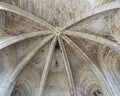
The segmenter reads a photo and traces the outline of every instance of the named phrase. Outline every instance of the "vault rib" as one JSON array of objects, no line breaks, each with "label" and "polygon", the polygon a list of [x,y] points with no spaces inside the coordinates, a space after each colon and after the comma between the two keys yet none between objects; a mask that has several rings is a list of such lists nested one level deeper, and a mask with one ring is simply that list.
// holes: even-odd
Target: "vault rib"
[{"label": "vault rib", "polygon": [[42,74],[41,80],[40,83],[38,92],[38,96],[43,96],[43,94],[45,86],[47,80],[48,74],[52,60],[54,52],[57,39],[57,37],[55,36],[51,44],[48,55],[47,54],[47,59],[45,64],[44,67]]},{"label": "vault rib", "polygon": [[[109,51],[105,59],[105,62],[104,62],[106,66],[103,68],[103,70],[108,80],[109,84],[110,84],[111,88],[115,89],[114,92],[116,94],[117,93],[119,94],[119,87],[116,87],[116,85],[119,85],[119,82],[117,82],[116,77],[115,75],[113,75],[113,73],[112,73],[112,69],[110,69],[110,66],[111,64],[115,64],[113,62],[115,62],[116,60],[113,60],[115,58],[115,55],[118,55],[111,50]],[[113,76],[112,75],[113,75]]]},{"label": "vault rib", "polygon": [[72,70],[71,70],[68,58],[65,48],[63,41],[60,37],[58,37],[59,45],[60,43],[60,48],[62,51],[63,60],[65,65],[66,72],[67,74],[68,80],[70,91],[71,96],[77,96],[77,95],[75,87],[74,80],[72,74]]},{"label": "vault rib", "polygon": [[83,60],[84,58],[87,62],[88,63],[92,63],[92,62],[89,58],[77,45],[71,40],[67,37],[67,36],[63,35],[61,36],[64,41],[68,44],[76,51],[78,52],[76,53],[81,53],[83,57]]},{"label": "vault rib", "polygon": [[28,12],[24,11],[24,10],[12,5],[6,3],[0,2],[0,10],[4,10],[12,12],[17,14],[21,16],[23,16],[32,20],[43,25],[44,26],[50,29],[54,29],[54,26],[53,26],[42,19],[41,19],[38,17]]},{"label": "vault rib", "polygon": [[103,12],[111,10],[120,8],[120,1],[118,0],[107,4],[105,4],[97,8],[93,9],[90,10],[81,15],[81,17],[76,18],[68,22],[61,30],[62,31],[69,28],[77,23],[82,21],[83,20],[95,15]]},{"label": "vault rib", "polygon": [[88,40],[93,41],[97,43],[100,43],[101,44],[109,47],[112,48],[112,49],[120,54],[120,45],[115,42],[112,41],[99,36],[96,36],[92,34],[85,33],[74,31],[65,31],[64,34],[77,37],[83,38]]},{"label": "vault rib", "polygon": [[40,31],[36,32],[26,33],[20,35],[14,36],[9,36],[1,38],[0,39],[0,49],[2,49],[8,46],[21,41],[27,39],[39,36],[47,35],[51,34],[51,32],[47,30],[48,31]]},{"label": "vault rib", "polygon": [[[103,64],[106,63],[105,60],[106,58],[105,59],[103,55],[105,54],[102,54],[106,51],[107,53],[106,48],[108,47],[102,46],[101,46],[98,51],[98,61],[101,65],[105,65]],[[108,83],[110,87],[109,87],[112,92],[112,94],[115,94],[113,89],[113,92],[111,89],[114,87],[110,88],[111,86],[112,85]],[[103,71],[106,70],[104,66]],[[106,81],[109,82],[109,80]],[[104,74],[106,74],[105,72]]]},{"label": "vault rib", "polygon": [[[105,84],[106,80],[106,78],[105,80],[104,75],[102,75],[101,71],[99,69],[92,61],[79,47],[71,40],[70,40],[67,36],[63,35],[61,36],[64,41],[68,44],[70,45],[68,46],[71,46],[76,52],[77,50],[78,55],[81,56],[82,55],[84,60],[87,61],[88,66],[90,66],[90,67],[93,71],[98,77],[103,84],[104,85],[106,86],[102,86],[103,88],[106,92],[105,91],[106,95],[107,96],[109,96],[109,93],[111,93],[111,90],[106,82]],[[106,91],[106,89],[107,89],[107,90]]]},{"label": "vault rib", "polygon": [[[19,74],[23,68],[28,64],[28,62],[32,59],[39,49],[43,47],[48,42],[53,38],[53,35],[47,36],[46,38],[42,40],[43,41],[40,40],[36,43],[36,46],[33,48],[34,49],[21,60],[21,62],[18,64],[18,66],[17,65],[10,78],[9,78],[9,82],[13,82]],[[41,41],[41,42],[40,42]]]}]

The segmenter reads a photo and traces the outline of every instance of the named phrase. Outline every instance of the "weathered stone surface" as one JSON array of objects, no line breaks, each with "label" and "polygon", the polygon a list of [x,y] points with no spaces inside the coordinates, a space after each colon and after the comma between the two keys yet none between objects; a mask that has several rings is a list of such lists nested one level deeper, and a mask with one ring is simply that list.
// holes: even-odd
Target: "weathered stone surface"
[{"label": "weathered stone surface", "polygon": [[120,92],[120,28],[120,0],[0,0],[0,96],[119,96]]}]

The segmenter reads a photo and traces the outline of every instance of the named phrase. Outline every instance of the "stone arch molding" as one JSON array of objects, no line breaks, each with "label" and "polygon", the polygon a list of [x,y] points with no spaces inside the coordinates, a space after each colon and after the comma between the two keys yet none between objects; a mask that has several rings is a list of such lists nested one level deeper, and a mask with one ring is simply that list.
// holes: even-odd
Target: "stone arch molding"
[{"label": "stone arch molding", "polygon": [[99,91],[99,93],[97,93],[103,95],[102,91],[103,93],[102,87],[100,83],[101,83],[97,77],[91,69],[86,67],[85,69],[84,67],[80,73],[80,77],[79,75],[80,80],[79,81],[79,85],[81,89],[79,90],[81,90],[81,94],[84,96],[84,95],[86,96],[90,95],[88,96],[94,96],[95,92]]},{"label": "stone arch molding", "polygon": [[38,85],[40,81],[40,77],[36,70],[32,67],[29,66],[26,68],[25,69],[16,80],[16,82],[14,86],[13,91],[8,94],[12,93],[11,94],[10,96],[18,96],[16,95],[21,96],[37,96],[38,87],[40,87]]},{"label": "stone arch molding", "polygon": [[[15,88],[11,95],[14,96],[26,96],[25,92],[24,91],[23,92],[24,88],[20,87],[20,85],[16,87]],[[21,86],[22,86],[22,85],[21,84]]]},{"label": "stone arch molding", "polygon": [[[62,52],[62,56],[64,63],[66,72],[68,79],[69,88],[70,94],[72,96],[77,96],[76,90],[75,88],[74,79],[72,74],[72,70],[70,66],[70,64],[66,50],[64,43],[66,42],[67,43],[71,44],[72,47],[77,50],[77,51],[82,53],[84,59],[88,61],[89,59],[90,61],[89,57],[86,57],[86,54],[78,48],[79,47],[66,36],[70,35],[68,36],[74,36],[86,39],[109,47],[113,50],[114,50],[118,53],[120,53],[120,46],[118,43],[96,35],[79,32],[69,31],[69,28],[78,22],[80,22],[84,19],[88,18],[95,15],[106,11],[120,8],[120,3],[119,1],[115,1],[104,5],[102,6],[89,11],[90,12],[85,12],[82,16],[71,21],[66,25],[62,28],[55,27],[43,20],[28,12],[27,12],[24,10],[12,5],[0,2],[0,10],[3,10],[15,13],[21,16],[25,17],[34,21],[41,24],[49,29],[49,30],[42,31],[29,33],[24,33],[21,35],[6,37],[0,39],[0,49],[2,49],[9,46],[22,41],[26,39],[35,37],[40,36],[47,36],[42,41],[40,40],[39,39],[37,43],[36,41],[36,45],[31,51],[31,52],[26,55],[17,65],[10,77],[2,84],[3,90],[1,87],[0,92],[1,95],[2,93],[2,96],[5,96],[10,86],[16,79],[27,65],[29,62],[35,55],[38,51],[40,49],[45,45],[48,43],[50,43],[51,44],[49,50],[43,71],[40,82],[38,88],[38,96],[43,96],[46,83],[50,67],[51,63],[55,48],[56,48],[56,42],[58,41],[60,48],[60,49]],[[112,91],[109,95],[109,91],[105,93],[106,96],[110,96],[114,95],[117,96],[118,94],[118,92],[113,89],[107,89],[104,91],[112,90]],[[99,73],[98,75],[99,79],[100,77],[102,82],[104,75],[100,76],[100,74],[102,74],[100,70],[96,66],[97,70],[93,70],[95,65],[92,65],[91,67],[94,72]],[[90,63],[94,64],[91,60]],[[110,82],[114,83],[113,81]],[[107,80],[105,79],[104,79],[105,81]]]},{"label": "stone arch molding", "polygon": [[118,93],[117,92],[119,93],[119,89],[120,89],[118,85],[120,84],[119,79],[120,79],[120,75],[118,70],[119,66],[119,54],[110,49],[111,48],[105,47],[100,47],[98,56],[100,57],[98,57],[100,64],[100,65],[104,74],[107,78],[107,80],[109,83],[111,87],[111,88],[115,88],[114,93]]}]

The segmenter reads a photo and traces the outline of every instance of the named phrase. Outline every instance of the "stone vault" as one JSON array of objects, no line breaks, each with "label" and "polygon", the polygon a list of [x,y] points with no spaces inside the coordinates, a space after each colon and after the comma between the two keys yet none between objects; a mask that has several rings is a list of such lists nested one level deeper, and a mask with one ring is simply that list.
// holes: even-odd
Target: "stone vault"
[{"label": "stone vault", "polygon": [[120,28],[120,0],[0,0],[0,96],[119,96],[120,92]]}]

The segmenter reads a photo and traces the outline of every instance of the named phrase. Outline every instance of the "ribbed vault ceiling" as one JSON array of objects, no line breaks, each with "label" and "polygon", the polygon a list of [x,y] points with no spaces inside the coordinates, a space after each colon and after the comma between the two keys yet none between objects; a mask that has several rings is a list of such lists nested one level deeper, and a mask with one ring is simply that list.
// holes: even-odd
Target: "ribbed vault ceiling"
[{"label": "ribbed vault ceiling", "polygon": [[[119,14],[120,2],[115,0],[75,0],[77,1],[71,0],[24,0],[19,0],[17,1],[13,0],[9,0],[9,2],[4,0],[4,3],[0,2],[1,17],[3,21],[2,20],[1,24],[3,31],[1,29],[0,48],[1,50],[0,57],[1,59],[3,54],[5,59],[5,56],[2,51],[7,53],[7,55],[11,56],[10,62],[13,62],[8,66],[6,63],[7,68],[8,72],[9,79],[7,79],[7,82],[16,81],[14,89],[11,96],[42,96],[43,94],[46,96],[79,96],[79,94],[83,94],[83,96],[98,96],[104,93],[104,79],[101,83],[102,73],[102,67],[101,61],[104,60],[103,56],[108,55],[105,57],[109,62],[105,61],[109,66],[109,64],[112,57],[111,54],[113,55],[114,59],[119,57],[120,49],[120,42],[118,29],[116,29],[120,27],[116,23],[116,19],[118,22]],[[116,62],[111,61],[111,62],[115,63],[120,61],[116,59]],[[117,72],[118,69],[113,69]],[[14,95],[18,93],[20,95]]]}]

